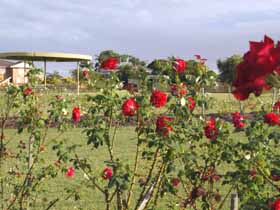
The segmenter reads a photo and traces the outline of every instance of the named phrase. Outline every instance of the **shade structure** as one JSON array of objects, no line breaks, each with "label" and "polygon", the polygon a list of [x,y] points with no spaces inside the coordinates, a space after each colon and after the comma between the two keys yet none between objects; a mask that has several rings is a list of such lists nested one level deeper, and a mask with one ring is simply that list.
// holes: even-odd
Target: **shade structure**
[{"label": "shade structure", "polygon": [[44,62],[44,83],[46,88],[46,63],[49,62],[77,62],[77,92],[79,95],[79,86],[80,88],[79,81],[79,66],[80,62],[89,62],[93,59],[90,55],[76,54],[71,53],[53,52],[7,52],[3,53],[0,53],[0,59],[16,60],[20,60],[25,62],[28,61]]},{"label": "shade structure", "polygon": [[39,61],[58,62],[68,62],[87,61],[91,61],[92,59],[93,58],[89,55],[77,54],[70,53],[52,52],[6,52],[4,53],[0,53],[0,58],[3,59],[16,60],[20,60],[25,61],[23,60]]}]

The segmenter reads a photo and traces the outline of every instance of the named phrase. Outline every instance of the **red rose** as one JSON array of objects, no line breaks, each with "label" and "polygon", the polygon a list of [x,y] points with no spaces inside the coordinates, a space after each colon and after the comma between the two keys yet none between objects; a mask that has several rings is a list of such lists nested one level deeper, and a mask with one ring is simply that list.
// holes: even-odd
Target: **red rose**
[{"label": "red rose", "polygon": [[279,116],[276,114],[272,112],[265,114],[264,117],[264,122],[270,125],[276,125],[280,124]]},{"label": "red rose", "polygon": [[171,84],[170,86],[171,94],[174,96],[180,97],[184,96],[187,92],[187,90],[184,84],[183,83],[179,85],[175,84]]},{"label": "red rose", "polygon": [[156,125],[156,131],[159,135],[168,136],[169,134],[173,129],[171,125],[169,124],[173,121],[172,120],[170,117],[166,116],[161,116],[157,118]]},{"label": "red rose", "polygon": [[187,99],[188,101],[187,107],[188,105],[188,107],[191,111],[195,108],[196,104],[195,99],[194,101],[193,97],[189,96]]},{"label": "red rose", "polygon": [[236,99],[240,100],[244,100],[248,98],[250,93],[254,93],[258,97],[262,91],[267,85],[265,81],[266,77],[274,71],[280,63],[279,56],[280,58],[280,46],[274,47],[274,41],[270,38],[265,35],[264,41],[258,42],[250,42],[250,48],[248,52],[243,56],[243,60],[237,67],[237,72],[235,81],[233,83],[234,88],[236,89],[232,92]]},{"label": "red rose", "polygon": [[271,209],[272,210],[280,210],[280,199],[279,198],[275,200]]},{"label": "red rose", "polygon": [[73,167],[69,167],[67,170],[66,175],[68,177],[73,177],[75,173],[75,171]]},{"label": "red rose", "polygon": [[32,88],[28,87],[26,89],[25,87],[23,94],[25,97],[31,95],[32,91]]},{"label": "red rose", "polygon": [[150,101],[154,107],[155,106],[157,108],[164,106],[167,102],[167,97],[168,97],[167,93],[159,91],[160,90],[154,90],[152,93],[150,100]]},{"label": "red rose", "polygon": [[74,107],[72,111],[72,118],[75,123],[79,122],[80,120],[80,108],[78,107]]},{"label": "red rose", "polygon": [[89,71],[86,67],[86,69],[84,69],[82,73],[84,78],[88,78],[89,76]]},{"label": "red rose", "polygon": [[173,67],[176,72],[181,73],[185,70],[186,66],[186,62],[184,60],[180,59],[176,59],[174,63]]},{"label": "red rose", "polygon": [[211,140],[216,140],[218,136],[218,129],[216,127],[216,122],[215,118],[211,118],[208,122],[207,120],[206,126],[204,128],[204,133],[207,138]]},{"label": "red rose", "polygon": [[128,99],[123,103],[122,107],[122,111],[123,115],[128,116],[134,116],[137,111],[137,110],[139,107],[139,106],[134,99],[135,98],[130,98]]},{"label": "red rose", "polygon": [[108,167],[104,169],[103,172],[103,179],[106,180],[111,179],[113,175],[113,170],[110,168]]},{"label": "red rose", "polygon": [[232,112],[232,120],[235,128],[239,129],[244,128],[245,124],[243,121],[244,120],[244,116],[242,115],[238,112],[234,112],[233,114]]},{"label": "red rose", "polygon": [[173,177],[172,182],[173,187],[177,187],[180,183],[180,179],[178,178],[174,178]]},{"label": "red rose", "polygon": [[105,60],[101,63],[101,68],[108,70],[115,70],[118,66],[118,62],[119,62],[117,58],[116,58],[110,57],[112,58],[109,58]]}]

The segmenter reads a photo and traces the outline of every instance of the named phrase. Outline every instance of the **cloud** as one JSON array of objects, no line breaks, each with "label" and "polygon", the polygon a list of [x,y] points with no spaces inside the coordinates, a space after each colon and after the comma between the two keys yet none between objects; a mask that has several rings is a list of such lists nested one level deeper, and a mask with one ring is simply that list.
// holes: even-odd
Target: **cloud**
[{"label": "cloud", "polygon": [[208,63],[211,67],[216,69],[216,60],[221,57],[225,57],[237,53],[243,53],[248,49],[248,40],[261,40],[264,34],[270,35],[275,39],[280,39],[280,32],[277,28],[280,22],[280,0],[249,0],[245,1],[241,0],[232,1],[228,0],[153,0],[120,0],[116,1],[106,0],[43,0],[39,1],[35,0],[24,1],[18,0],[0,0],[1,5],[0,12],[0,27],[1,51],[33,50],[40,51],[58,51],[84,53],[94,55],[102,50],[109,49],[132,54],[146,60],[174,55],[180,57],[189,58],[198,53],[208,58]]}]

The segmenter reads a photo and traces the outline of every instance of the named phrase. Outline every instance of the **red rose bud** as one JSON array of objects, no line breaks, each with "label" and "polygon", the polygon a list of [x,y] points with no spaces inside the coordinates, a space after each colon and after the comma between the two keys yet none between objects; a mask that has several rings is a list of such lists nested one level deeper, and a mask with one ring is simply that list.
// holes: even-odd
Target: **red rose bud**
[{"label": "red rose bud", "polygon": [[207,138],[211,140],[216,140],[218,136],[218,129],[216,127],[216,122],[215,118],[211,118],[208,122],[207,120],[206,126],[204,128],[204,133]]},{"label": "red rose bud", "polygon": [[280,111],[280,101],[278,101],[274,104],[273,109],[273,111],[277,113],[279,113]]},{"label": "red rose bud", "polygon": [[249,171],[250,176],[254,178],[255,176],[256,178],[257,173],[256,169],[253,169]]},{"label": "red rose bud", "polygon": [[78,107],[74,107],[72,111],[72,118],[75,123],[78,123],[80,120],[80,108]]},{"label": "red rose bud", "polygon": [[172,182],[173,187],[177,187],[180,183],[180,179],[178,178],[174,178],[173,177]]},{"label": "red rose bud", "polygon": [[118,66],[118,59],[116,58],[111,58],[113,57],[109,58],[105,60],[101,63],[101,68],[108,70],[115,70]]},{"label": "red rose bud", "polygon": [[191,192],[191,196],[190,194],[191,198],[191,199],[195,199],[201,196],[205,196],[206,194],[206,192],[204,188],[200,187],[198,187],[194,188]]},{"label": "red rose bud", "polygon": [[164,106],[167,102],[168,95],[167,94],[167,93],[159,91],[160,90],[154,90],[152,93],[150,100],[151,104],[157,108]]},{"label": "red rose bud", "polygon": [[88,78],[89,76],[89,70],[88,69],[84,69],[82,73],[84,78]]},{"label": "red rose bud", "polygon": [[168,136],[169,134],[173,129],[170,124],[172,121],[173,120],[169,117],[165,116],[161,116],[157,118],[156,125],[156,131],[159,135]]},{"label": "red rose bud", "polygon": [[28,87],[26,89],[25,87],[23,94],[25,97],[31,95],[32,91],[32,88]]},{"label": "red rose bud", "polygon": [[68,177],[73,177],[75,173],[75,171],[73,167],[69,167],[67,170],[66,175]]},{"label": "red rose bud", "polygon": [[185,70],[186,66],[186,62],[184,60],[180,59],[176,59],[173,66],[174,70],[178,73],[181,73]]},{"label": "red rose bud", "polygon": [[211,176],[212,183],[213,182],[218,182],[219,181],[221,177],[219,175],[215,174]]},{"label": "red rose bud", "polygon": [[264,117],[264,122],[270,125],[276,125],[280,124],[279,116],[276,114],[272,112],[265,114]]},{"label": "red rose bud", "polygon": [[272,206],[271,210],[280,210],[280,199],[279,198],[275,200]]},{"label": "red rose bud", "polygon": [[232,112],[232,120],[235,128],[239,129],[244,128],[245,124],[243,121],[244,120],[244,116],[242,115],[238,112],[234,112],[233,114]]},{"label": "red rose bud", "polygon": [[174,96],[180,97],[184,96],[187,92],[187,90],[184,84],[176,85],[178,84],[171,84],[170,86],[171,94]]},{"label": "red rose bud", "polygon": [[106,180],[111,179],[113,175],[113,170],[112,169],[107,167],[107,169],[106,167],[103,171],[103,179]]},{"label": "red rose bud", "polygon": [[188,101],[187,107],[188,105],[188,107],[191,111],[195,108],[196,104],[195,99],[194,101],[193,97],[189,96],[187,99]]},{"label": "red rose bud", "polygon": [[139,106],[134,99],[135,98],[130,98],[128,99],[123,103],[122,108],[122,112],[124,116],[134,116],[136,114],[137,110],[139,107]]}]

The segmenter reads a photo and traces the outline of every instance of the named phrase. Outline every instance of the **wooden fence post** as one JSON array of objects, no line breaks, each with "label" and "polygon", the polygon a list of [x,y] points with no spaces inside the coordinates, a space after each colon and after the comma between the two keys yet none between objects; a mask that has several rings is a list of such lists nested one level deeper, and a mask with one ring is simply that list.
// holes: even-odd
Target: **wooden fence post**
[{"label": "wooden fence post", "polygon": [[231,194],[231,203],[230,210],[238,210],[238,196],[237,192],[235,192]]}]

